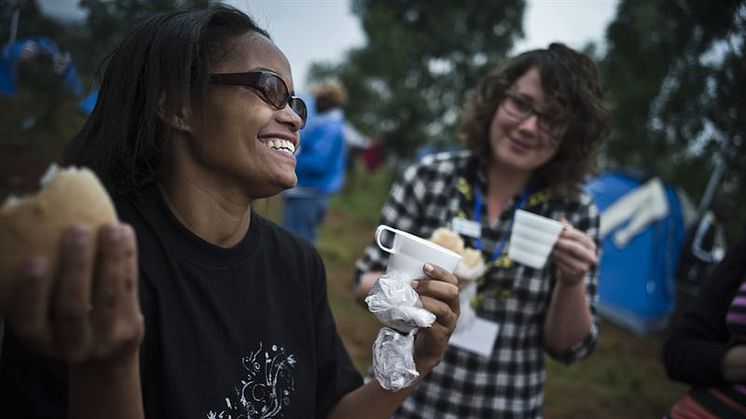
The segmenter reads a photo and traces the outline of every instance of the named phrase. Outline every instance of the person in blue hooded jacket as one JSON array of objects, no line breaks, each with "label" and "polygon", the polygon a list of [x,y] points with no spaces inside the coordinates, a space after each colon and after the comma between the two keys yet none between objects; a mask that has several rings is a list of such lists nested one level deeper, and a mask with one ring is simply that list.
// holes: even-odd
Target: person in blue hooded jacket
[{"label": "person in blue hooded jacket", "polygon": [[317,230],[325,217],[330,196],[340,191],[344,185],[347,152],[345,138],[345,119],[342,107],[346,101],[346,90],[337,82],[327,82],[314,89],[316,115],[302,132],[302,145],[297,155],[296,173],[298,180],[296,188],[284,192],[283,226],[312,243],[316,242]]}]

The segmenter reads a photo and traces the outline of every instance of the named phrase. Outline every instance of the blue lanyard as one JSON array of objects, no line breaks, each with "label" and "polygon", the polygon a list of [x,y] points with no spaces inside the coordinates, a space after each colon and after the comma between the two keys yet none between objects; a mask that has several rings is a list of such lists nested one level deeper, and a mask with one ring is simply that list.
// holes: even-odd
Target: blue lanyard
[{"label": "blue lanyard", "polygon": [[[526,188],[521,194],[516,204],[510,219],[508,231],[503,233],[489,261],[494,262],[501,254],[504,246],[513,224],[516,210],[523,207],[530,193],[529,188]],[[481,225],[482,196],[479,187],[475,188],[474,213],[474,220]],[[475,245],[478,250],[482,251],[481,236],[476,239]]]}]

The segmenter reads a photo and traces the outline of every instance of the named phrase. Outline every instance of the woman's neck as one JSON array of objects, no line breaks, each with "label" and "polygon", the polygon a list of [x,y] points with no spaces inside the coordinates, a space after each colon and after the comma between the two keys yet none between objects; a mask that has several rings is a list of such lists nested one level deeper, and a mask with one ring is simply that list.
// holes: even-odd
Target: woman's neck
[{"label": "woman's neck", "polygon": [[488,217],[490,224],[495,224],[499,219],[509,200],[522,192],[529,183],[532,173],[531,171],[518,170],[495,161],[488,163],[487,178],[487,197],[486,201]]},{"label": "woman's neck", "polygon": [[218,193],[219,189],[207,185],[203,182],[195,182],[186,177],[165,176],[159,183],[160,191],[175,217],[188,229],[206,241],[220,247],[229,248],[237,244],[245,237],[250,225],[251,211],[250,202],[241,194]]}]

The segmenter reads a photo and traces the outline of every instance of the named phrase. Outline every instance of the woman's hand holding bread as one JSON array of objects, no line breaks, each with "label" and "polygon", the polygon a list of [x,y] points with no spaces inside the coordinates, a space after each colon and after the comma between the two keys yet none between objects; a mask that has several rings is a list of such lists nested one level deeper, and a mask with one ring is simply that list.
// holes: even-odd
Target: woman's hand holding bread
[{"label": "woman's hand holding bread", "polygon": [[94,365],[98,371],[107,366],[117,367],[134,362],[144,334],[144,321],[140,310],[137,290],[138,276],[137,251],[134,232],[131,227],[119,223],[110,199],[94,175],[88,170],[68,169],[57,174],[41,192],[31,197],[4,205],[0,212],[0,315],[5,315],[14,334],[27,345],[38,352],[55,357],[81,370]]},{"label": "woman's hand holding bread", "polygon": [[128,225],[110,224],[95,231],[87,225],[77,225],[65,231],[60,242],[58,262],[55,270],[44,257],[32,257],[24,263],[19,273],[14,300],[9,308],[8,321],[16,336],[27,345],[38,352],[55,357],[72,365],[117,363],[123,358],[136,353],[144,333],[144,322],[139,306],[137,287],[137,262],[135,237],[132,229]]}]

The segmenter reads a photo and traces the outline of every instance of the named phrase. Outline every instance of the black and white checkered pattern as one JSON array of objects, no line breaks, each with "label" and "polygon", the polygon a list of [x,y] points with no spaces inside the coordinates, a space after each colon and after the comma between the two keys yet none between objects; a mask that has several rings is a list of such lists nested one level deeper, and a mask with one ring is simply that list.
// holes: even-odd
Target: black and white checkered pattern
[{"label": "black and white checkered pattern", "polygon": [[[424,380],[416,391],[395,414],[394,418],[537,418],[542,416],[543,386],[545,379],[543,335],[543,326],[554,283],[554,267],[551,263],[539,270],[511,262],[508,267],[490,267],[478,291],[484,298],[476,309],[479,316],[500,323],[500,331],[491,356],[486,358],[455,347],[449,347],[444,359]],[[473,201],[466,201],[457,184],[465,179],[476,188],[485,184],[484,169],[468,152],[455,153],[444,153],[429,157],[409,168],[392,188],[382,212],[381,223],[427,238],[439,227],[448,227],[453,217],[460,216],[473,219]],[[573,196],[551,197],[541,200],[529,199],[524,209],[558,220],[564,217],[576,228],[584,231],[599,244],[598,230],[599,218],[597,209],[589,195],[581,192]],[[594,321],[592,331],[584,340],[565,352],[549,354],[566,363],[584,358],[593,350],[598,336],[597,299],[597,272],[594,268],[586,277],[587,295]],[[487,261],[503,234],[507,234],[516,199],[512,200],[495,226],[490,226],[488,221],[482,220],[482,237],[483,255]],[[364,256],[356,262],[357,277],[366,272],[384,270],[388,255],[373,242],[365,249]],[[474,246],[472,240],[464,237],[467,245]],[[502,253],[507,254],[509,236]]]}]

